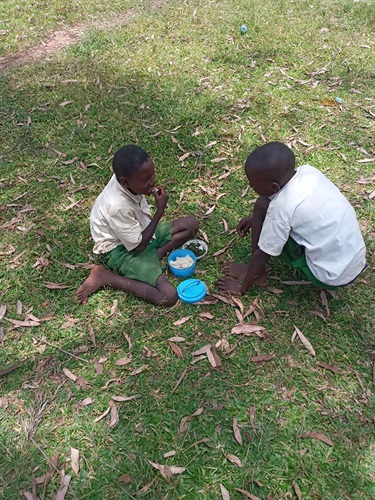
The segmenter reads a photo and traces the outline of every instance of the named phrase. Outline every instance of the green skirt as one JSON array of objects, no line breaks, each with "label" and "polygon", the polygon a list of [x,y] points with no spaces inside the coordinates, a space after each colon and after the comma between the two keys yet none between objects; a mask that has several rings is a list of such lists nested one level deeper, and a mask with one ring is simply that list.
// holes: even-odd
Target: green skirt
[{"label": "green skirt", "polygon": [[305,255],[305,248],[297,243],[293,238],[289,237],[281,253],[278,257],[292,267],[301,270],[303,273],[311,283],[318,287],[328,289],[337,289],[337,287],[335,286],[328,285],[320,281],[316,278],[308,267]]},{"label": "green skirt", "polygon": [[163,246],[172,239],[172,222],[165,221],[158,224],[155,232],[155,236],[144,251],[138,252],[134,250],[128,251],[123,245],[119,245],[111,251],[101,255],[101,260],[105,267],[114,273],[128,278],[147,283],[155,287],[158,279],[165,267],[161,262],[157,253],[157,249]]}]

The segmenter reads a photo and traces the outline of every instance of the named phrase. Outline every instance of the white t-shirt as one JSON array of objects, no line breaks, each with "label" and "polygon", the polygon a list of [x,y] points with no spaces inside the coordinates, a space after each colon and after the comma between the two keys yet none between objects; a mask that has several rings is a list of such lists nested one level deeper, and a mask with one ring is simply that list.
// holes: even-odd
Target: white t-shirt
[{"label": "white t-shirt", "polygon": [[117,180],[114,174],[108,183],[97,199],[92,209],[90,217],[90,226],[92,237],[94,241],[94,246],[93,253],[98,254],[107,253],[122,243],[129,252],[138,246],[142,239],[142,232],[150,223],[152,217],[148,203],[144,195],[135,195],[121,185]]},{"label": "white t-shirt", "polygon": [[354,209],[333,183],[320,171],[309,165],[303,165],[298,168],[295,175],[279,192],[272,196],[263,225],[258,245],[261,250],[272,256],[280,255],[286,242],[290,236],[299,244],[305,247],[305,254],[308,267],[318,280],[328,285],[337,286],[347,284],[357,276],[364,269],[366,250]]}]

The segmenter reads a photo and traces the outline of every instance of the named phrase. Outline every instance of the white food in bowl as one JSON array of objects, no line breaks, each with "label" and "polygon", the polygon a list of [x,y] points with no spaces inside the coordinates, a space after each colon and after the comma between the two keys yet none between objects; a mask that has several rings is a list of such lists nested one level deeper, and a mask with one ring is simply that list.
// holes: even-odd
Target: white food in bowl
[{"label": "white food in bowl", "polygon": [[170,264],[173,268],[180,269],[185,269],[190,267],[195,264],[194,263],[194,259],[189,255],[187,255],[183,257],[177,256],[175,260],[170,260]]}]

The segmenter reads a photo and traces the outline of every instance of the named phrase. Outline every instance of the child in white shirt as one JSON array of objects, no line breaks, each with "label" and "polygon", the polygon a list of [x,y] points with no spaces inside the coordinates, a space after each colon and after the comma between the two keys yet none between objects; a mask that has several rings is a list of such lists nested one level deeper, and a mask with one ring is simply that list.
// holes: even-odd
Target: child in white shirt
[{"label": "child in white shirt", "polygon": [[320,171],[309,165],[304,165],[295,170],[295,158],[293,152],[284,144],[277,142],[271,142],[257,149],[250,154],[245,164],[245,172],[251,186],[260,196],[254,206],[254,214],[241,219],[237,227],[238,235],[245,236],[252,228],[252,257],[249,265],[230,263],[225,267],[226,277],[219,279],[217,285],[219,289],[240,295],[246,293],[251,285],[266,286],[267,278],[265,267],[271,256],[278,256],[295,268],[299,268],[314,285],[330,289],[352,283],[366,267],[366,250],[353,207],[334,184]]}]

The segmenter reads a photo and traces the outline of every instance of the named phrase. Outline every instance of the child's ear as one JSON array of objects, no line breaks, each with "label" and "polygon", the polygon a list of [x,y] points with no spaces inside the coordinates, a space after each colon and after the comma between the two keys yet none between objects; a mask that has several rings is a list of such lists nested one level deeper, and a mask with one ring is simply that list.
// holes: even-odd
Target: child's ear
[{"label": "child's ear", "polygon": [[272,192],[275,193],[279,192],[281,190],[280,185],[276,182],[272,182],[271,184],[272,188]]},{"label": "child's ear", "polygon": [[120,177],[119,181],[122,186],[126,188],[130,187],[129,186],[128,181],[126,177]]}]

